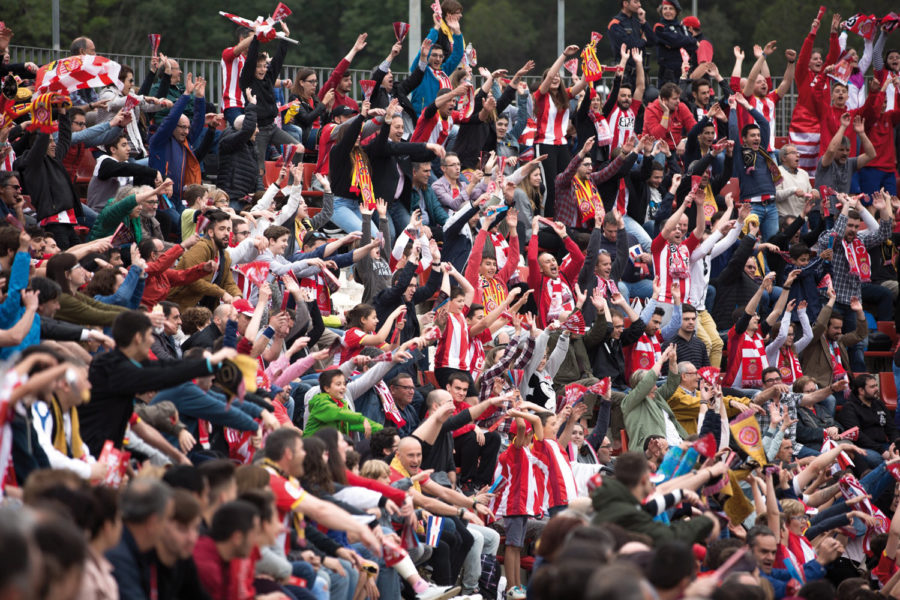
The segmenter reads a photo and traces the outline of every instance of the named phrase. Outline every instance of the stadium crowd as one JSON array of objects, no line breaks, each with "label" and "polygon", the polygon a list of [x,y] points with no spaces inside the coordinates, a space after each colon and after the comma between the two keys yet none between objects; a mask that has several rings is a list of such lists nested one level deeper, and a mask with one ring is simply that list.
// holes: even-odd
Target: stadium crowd
[{"label": "stadium crowd", "polygon": [[[226,14],[238,25],[233,46],[221,51],[221,103],[212,105],[206,83],[154,48],[150,72],[138,83],[133,68],[104,58],[103,39],[75,38],[67,57],[44,66],[8,60],[15,23],[0,23],[0,281],[0,477],[0,598],[35,599],[509,600],[754,599],[860,600],[900,596],[900,423],[895,412],[898,383],[897,161],[900,126],[900,52],[888,45],[900,17],[816,15],[804,40],[763,40],[751,50],[734,47],[734,68],[716,64],[700,20],[671,0],[652,7],[630,0],[587,45],[569,45],[551,65],[482,66],[462,31],[463,4],[442,0],[409,72],[393,73],[410,27],[394,22],[397,41],[382,60],[363,32],[324,82],[308,67],[285,79],[284,61],[292,50],[287,6],[256,22]],[[787,136],[776,137],[777,105],[797,90]],[[767,63],[776,51],[783,52],[787,66],[776,88]],[[374,67],[357,94],[349,67]],[[602,71],[615,72],[610,89],[600,84]]]}]

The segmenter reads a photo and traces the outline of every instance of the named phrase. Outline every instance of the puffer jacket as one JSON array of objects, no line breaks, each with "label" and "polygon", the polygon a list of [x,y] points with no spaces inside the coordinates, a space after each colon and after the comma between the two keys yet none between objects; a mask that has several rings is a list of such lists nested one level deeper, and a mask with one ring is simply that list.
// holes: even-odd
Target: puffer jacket
[{"label": "puffer jacket", "polygon": [[238,200],[263,188],[261,178],[257,168],[257,151],[255,142],[251,141],[257,125],[257,111],[256,104],[247,104],[241,129],[235,129],[233,125],[228,125],[220,137],[218,146],[219,158],[219,167],[217,181],[217,186],[227,192],[231,200]]}]

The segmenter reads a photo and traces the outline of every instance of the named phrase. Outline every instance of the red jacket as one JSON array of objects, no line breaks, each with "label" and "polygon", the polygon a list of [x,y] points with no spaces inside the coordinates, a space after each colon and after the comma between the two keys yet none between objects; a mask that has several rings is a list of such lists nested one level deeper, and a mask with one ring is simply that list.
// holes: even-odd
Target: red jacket
[{"label": "red jacket", "polygon": [[253,600],[256,596],[253,584],[255,564],[259,557],[259,550],[255,546],[249,558],[224,561],[219,554],[214,541],[209,536],[202,536],[198,540],[194,550],[194,559],[201,583],[212,599],[217,600]]},{"label": "red jacket", "polygon": [[659,139],[665,139],[671,149],[674,150],[685,134],[698,123],[685,103],[679,103],[677,109],[670,115],[667,129],[661,125],[663,110],[659,98],[648,105],[645,110],[643,133],[647,133]]},{"label": "red jacket", "polygon": [[338,91],[337,87],[350,65],[349,61],[342,59],[323,86],[319,89],[318,96],[319,100],[323,100],[328,90],[335,89],[333,109],[344,104],[356,112],[359,112],[359,104],[352,98]]},{"label": "red jacket", "polygon": [[865,130],[876,151],[876,158],[869,162],[866,166],[889,172],[895,171],[896,159],[893,128],[900,122],[900,107],[887,111],[883,110],[885,95],[884,91],[876,94],[870,94],[862,109],[862,115],[865,120]]},{"label": "red jacket", "polygon": [[174,246],[164,253],[158,260],[148,263],[146,272],[147,276],[141,304],[151,309],[159,302],[166,299],[172,287],[187,285],[203,277],[208,274],[202,263],[188,269],[180,270],[171,268],[184,252],[184,248],[180,244]]}]

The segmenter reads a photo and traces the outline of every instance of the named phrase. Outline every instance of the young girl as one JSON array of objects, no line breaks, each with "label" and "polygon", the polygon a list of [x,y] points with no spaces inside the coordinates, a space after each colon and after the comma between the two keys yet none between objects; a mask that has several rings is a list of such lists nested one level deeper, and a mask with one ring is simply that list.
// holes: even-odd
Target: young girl
[{"label": "young girl", "polygon": [[804,375],[803,374],[798,357],[813,339],[812,331],[806,309],[807,301],[802,301],[797,305],[800,322],[799,326],[802,330],[803,334],[801,338],[795,342],[798,327],[798,323],[792,323],[791,319],[794,300],[791,300],[782,318],[779,333],[766,347],[766,354],[769,364],[778,367],[784,383],[790,385]]},{"label": "young girl", "polygon": [[[568,89],[563,85],[559,72],[565,61],[576,56],[579,50],[578,46],[568,46],[548,70],[544,72],[542,81],[538,89],[534,94],[534,111],[537,128],[535,135],[536,155],[548,155],[548,159],[541,164],[544,181],[554,182],[557,174],[563,171],[571,160],[566,139],[569,117],[569,101],[583,91],[587,85],[587,81],[583,79]],[[543,214],[547,216],[555,215],[555,190],[553,185],[547,185]]]},{"label": "young girl", "polygon": [[181,213],[181,221],[182,239],[184,240],[191,236],[196,230],[197,213],[201,211],[208,206],[210,197],[208,189],[204,186],[199,184],[189,184],[183,194],[183,198],[188,207]]},{"label": "young girl", "polygon": [[368,304],[360,304],[349,311],[347,319],[347,329],[342,342],[343,347],[340,359],[340,364],[357,357],[364,346],[380,346],[385,343],[394,323],[400,315],[405,314],[406,306],[401,306],[393,311],[379,330],[375,333],[379,321],[374,307]]}]

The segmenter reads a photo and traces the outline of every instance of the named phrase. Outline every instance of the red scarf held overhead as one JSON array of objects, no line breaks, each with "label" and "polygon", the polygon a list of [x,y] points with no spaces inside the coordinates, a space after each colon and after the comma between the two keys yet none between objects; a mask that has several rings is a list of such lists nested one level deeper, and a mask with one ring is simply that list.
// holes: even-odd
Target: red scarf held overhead
[{"label": "red scarf held overhead", "polygon": [[870,256],[863,242],[858,237],[848,244],[845,240],[841,241],[849,266],[850,273],[857,276],[861,282],[870,282],[872,270]]}]

